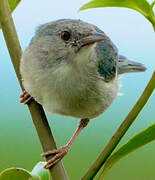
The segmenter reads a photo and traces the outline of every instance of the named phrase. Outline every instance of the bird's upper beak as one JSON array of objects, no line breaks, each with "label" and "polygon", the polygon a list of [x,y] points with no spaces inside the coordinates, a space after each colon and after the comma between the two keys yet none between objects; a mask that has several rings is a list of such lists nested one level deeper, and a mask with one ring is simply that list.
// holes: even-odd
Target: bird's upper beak
[{"label": "bird's upper beak", "polygon": [[109,39],[105,36],[105,34],[97,32],[93,32],[88,35],[79,40],[78,39],[78,43],[80,43],[82,47],[85,46],[95,43],[101,41]]}]

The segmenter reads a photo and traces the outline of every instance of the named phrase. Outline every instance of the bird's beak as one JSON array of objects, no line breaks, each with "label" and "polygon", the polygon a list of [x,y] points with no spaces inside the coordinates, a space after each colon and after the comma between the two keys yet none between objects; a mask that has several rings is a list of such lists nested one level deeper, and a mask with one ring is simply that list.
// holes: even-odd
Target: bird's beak
[{"label": "bird's beak", "polygon": [[83,39],[78,40],[78,43],[80,43],[82,47],[85,46],[95,43],[101,41],[109,39],[105,36],[105,34],[97,32],[92,32],[94,33],[91,33],[85,37],[81,38]]}]

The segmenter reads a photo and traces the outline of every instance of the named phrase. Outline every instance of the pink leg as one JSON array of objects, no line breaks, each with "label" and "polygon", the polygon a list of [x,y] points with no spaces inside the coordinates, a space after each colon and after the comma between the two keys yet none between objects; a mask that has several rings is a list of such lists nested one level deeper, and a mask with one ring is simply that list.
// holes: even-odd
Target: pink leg
[{"label": "pink leg", "polygon": [[56,163],[62,159],[68,152],[68,151],[72,144],[75,140],[76,138],[84,127],[86,127],[89,121],[89,119],[81,119],[78,127],[74,134],[70,140],[67,145],[64,146],[59,148],[60,149],[56,149],[43,153],[42,156],[45,157],[49,155],[54,155],[54,157],[49,160],[44,167],[44,168],[48,169],[49,168]]},{"label": "pink leg", "polygon": [[26,104],[30,104],[32,102],[33,98],[34,97],[31,97],[25,90],[20,96],[21,99],[20,102]]}]

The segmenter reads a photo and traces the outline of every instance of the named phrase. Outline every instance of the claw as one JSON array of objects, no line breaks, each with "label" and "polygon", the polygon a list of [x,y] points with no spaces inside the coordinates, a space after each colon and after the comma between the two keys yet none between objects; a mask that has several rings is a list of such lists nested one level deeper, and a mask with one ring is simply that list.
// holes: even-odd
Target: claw
[{"label": "claw", "polygon": [[20,96],[21,99],[20,102],[26,104],[30,104],[32,102],[33,98],[34,97],[31,97],[25,90]]},{"label": "claw", "polygon": [[59,153],[59,149],[56,149],[49,151],[41,154],[42,157],[45,157],[50,155],[54,155],[58,153]]},{"label": "claw", "polygon": [[45,165],[44,168],[48,169],[49,168],[61,160],[68,152],[69,147],[67,146],[63,146],[65,147],[62,147],[58,149],[54,149],[54,150],[43,153],[42,156],[45,157],[50,155],[54,155],[54,157],[49,160]]},{"label": "claw", "polygon": [[47,169],[51,168],[54,164],[58,163],[61,159],[58,159],[54,161],[56,162],[52,162],[53,160],[52,159],[50,160],[45,164],[44,168]]},{"label": "claw", "polygon": [[25,90],[20,96],[20,98],[23,98],[27,92]]}]

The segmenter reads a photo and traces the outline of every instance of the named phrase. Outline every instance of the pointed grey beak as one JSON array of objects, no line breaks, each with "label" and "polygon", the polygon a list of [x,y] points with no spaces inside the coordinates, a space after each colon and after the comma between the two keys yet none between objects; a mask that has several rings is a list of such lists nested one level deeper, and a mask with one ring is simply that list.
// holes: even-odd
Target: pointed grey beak
[{"label": "pointed grey beak", "polygon": [[78,43],[80,43],[82,47],[88,45],[101,41],[109,39],[102,33],[96,32],[92,32],[94,33],[90,33],[88,36],[81,38],[83,39],[78,40]]}]

